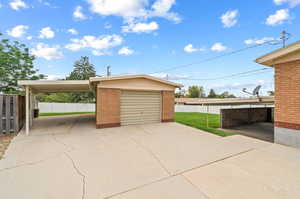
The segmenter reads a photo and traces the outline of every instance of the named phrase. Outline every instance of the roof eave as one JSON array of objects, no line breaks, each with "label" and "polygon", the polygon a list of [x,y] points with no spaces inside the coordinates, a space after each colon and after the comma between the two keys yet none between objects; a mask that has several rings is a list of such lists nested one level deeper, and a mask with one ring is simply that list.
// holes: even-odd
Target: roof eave
[{"label": "roof eave", "polygon": [[90,80],[91,83],[95,82],[108,81],[120,80],[131,79],[143,78],[148,79],[150,80],[159,82],[165,84],[170,85],[176,88],[180,88],[184,86],[183,85],[175,83],[165,80],[160,79],[152,76],[146,75],[127,75],[129,76],[124,76],[106,77],[91,77]]},{"label": "roof eave", "polygon": [[260,64],[273,67],[275,64],[279,64],[276,61],[281,58],[297,51],[300,51],[300,41],[299,41],[282,48],[278,49],[260,57],[255,60],[255,62]]}]

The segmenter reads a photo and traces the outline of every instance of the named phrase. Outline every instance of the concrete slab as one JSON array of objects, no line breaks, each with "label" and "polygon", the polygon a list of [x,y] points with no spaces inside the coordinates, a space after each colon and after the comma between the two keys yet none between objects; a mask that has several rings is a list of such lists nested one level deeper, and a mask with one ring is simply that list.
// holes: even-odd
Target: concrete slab
[{"label": "concrete slab", "polygon": [[143,187],[126,192],[122,194],[117,195],[111,198],[114,199],[142,199],[140,198],[147,199],[159,198],[168,199],[181,199],[185,198],[194,199],[209,199],[201,191],[194,186],[189,183],[184,177],[180,176],[176,176],[168,179],[151,184]]},{"label": "concrete slab", "polygon": [[272,144],[267,147],[258,149],[242,154],[238,155],[205,167],[202,167],[184,174],[188,179],[211,198],[222,199],[226,198],[230,199],[235,198],[280,198],[284,199],[293,198],[297,199],[300,194],[300,175],[299,171],[300,159],[300,152],[299,150],[275,144]]},{"label": "concrete slab", "polygon": [[189,127],[186,130],[184,125],[171,123],[167,125],[171,128],[170,132],[166,126],[162,126],[163,131],[159,133],[159,125],[145,125],[139,128],[144,128],[146,132],[151,132],[135,139],[143,146],[153,153],[160,159],[162,163],[172,175],[181,173],[197,167],[235,155],[252,149],[258,147],[258,144],[251,141],[234,139],[233,141],[227,140],[224,138],[217,136],[212,136],[209,133],[193,129]]},{"label": "concrete slab", "polygon": [[56,199],[63,198],[82,199],[84,194],[83,185],[83,179],[77,172],[74,168],[72,162],[66,156],[62,154],[62,155],[33,164],[29,164],[19,167],[12,169],[2,170],[0,173],[0,185],[1,183],[0,194],[1,198],[25,198],[31,199],[48,198],[58,198]]},{"label": "concrete slab", "polygon": [[14,167],[25,164],[38,162],[46,159],[54,157],[66,151],[70,150],[70,148],[58,142],[51,136],[40,136],[33,138],[31,137],[26,140],[19,141],[19,142],[15,141],[11,143],[8,149],[7,149],[3,158],[0,162],[0,171],[3,169]]},{"label": "concrete slab", "polygon": [[243,145],[243,146],[248,148],[251,149],[255,149],[267,147],[272,145],[272,143],[258,139],[255,139],[248,137],[240,135],[235,135],[226,137],[222,138],[227,141],[226,142],[233,144]]},{"label": "concrete slab", "polygon": [[208,198],[213,199],[242,199],[265,198],[280,198],[271,188],[262,182],[258,180],[253,176],[247,172],[234,165],[224,163],[220,162],[220,163],[213,164],[206,167],[203,167],[184,174],[184,176],[190,180],[194,185],[207,194]]},{"label": "concrete slab", "polygon": [[256,123],[248,125],[244,125],[230,129],[226,129],[226,130],[234,132],[238,134],[254,138],[274,143],[274,125],[273,123],[261,122],[260,123]]},{"label": "concrete slab", "polygon": [[95,129],[93,115],[55,117],[38,119],[35,123],[31,136],[25,136],[21,133],[13,139],[4,157],[0,162],[0,196],[4,198],[28,198],[32,199],[49,198],[53,199],[68,198],[79,198],[90,199],[113,198],[206,198],[206,194],[210,198],[251,198],[294,198],[299,195],[300,176],[298,171],[300,166],[300,154],[298,150],[273,144],[242,136],[221,137],[175,123],[167,123],[131,126],[105,129]]},{"label": "concrete slab", "polygon": [[69,152],[70,156],[74,159],[79,170],[86,176],[87,188],[87,196],[91,198],[101,198],[108,197],[117,193],[120,193],[124,191],[162,179],[170,175],[168,173],[159,163],[159,162],[146,151],[134,142],[129,140],[124,140],[117,145],[113,144],[104,148],[91,151],[87,152],[83,150],[76,150]]}]

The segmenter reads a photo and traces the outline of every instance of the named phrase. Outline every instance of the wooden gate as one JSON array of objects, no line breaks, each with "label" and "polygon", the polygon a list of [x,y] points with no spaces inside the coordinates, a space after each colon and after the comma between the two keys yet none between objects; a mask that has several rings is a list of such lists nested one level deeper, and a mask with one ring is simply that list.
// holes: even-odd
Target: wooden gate
[{"label": "wooden gate", "polygon": [[17,133],[23,127],[25,120],[25,98],[24,96],[16,95],[0,95],[0,134]]}]

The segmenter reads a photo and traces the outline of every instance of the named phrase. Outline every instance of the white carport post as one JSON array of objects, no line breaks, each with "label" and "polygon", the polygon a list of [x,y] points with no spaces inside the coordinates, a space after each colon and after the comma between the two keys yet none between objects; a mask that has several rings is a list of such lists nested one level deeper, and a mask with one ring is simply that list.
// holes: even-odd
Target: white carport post
[{"label": "white carport post", "polygon": [[25,114],[26,112],[25,123],[26,135],[29,135],[30,121],[30,90],[29,86],[26,86],[25,89],[26,97],[25,95],[26,110]]}]

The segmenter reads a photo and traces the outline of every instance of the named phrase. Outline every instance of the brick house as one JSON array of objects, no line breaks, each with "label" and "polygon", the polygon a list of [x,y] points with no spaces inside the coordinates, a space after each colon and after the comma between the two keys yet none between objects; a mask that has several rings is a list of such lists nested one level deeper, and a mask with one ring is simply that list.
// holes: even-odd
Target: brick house
[{"label": "brick house", "polygon": [[163,80],[147,75],[129,75],[127,76],[103,77],[93,77],[88,80],[78,80],[74,81],[70,80],[59,80],[55,81],[45,80],[26,80],[18,81],[19,85],[24,87],[26,92],[26,133],[29,134],[29,129],[32,124],[34,94],[38,93],[69,92],[95,92],[96,96],[96,128],[102,128],[115,127],[125,125],[140,124],[160,122],[170,122],[174,120],[174,110],[175,98],[174,93],[176,88],[180,88],[182,85]]},{"label": "brick house", "polygon": [[256,62],[263,65],[274,67],[275,71],[275,124],[274,132],[275,142],[296,147],[300,147],[300,42],[296,42],[283,48],[276,50],[257,59],[256,58]]}]

